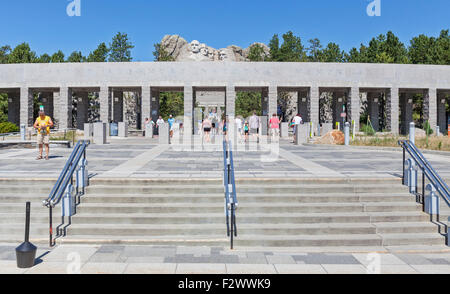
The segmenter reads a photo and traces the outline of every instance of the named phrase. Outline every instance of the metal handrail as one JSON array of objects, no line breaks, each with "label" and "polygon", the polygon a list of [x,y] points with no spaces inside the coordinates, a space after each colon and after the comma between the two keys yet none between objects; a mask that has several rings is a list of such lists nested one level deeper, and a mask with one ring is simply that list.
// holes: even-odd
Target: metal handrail
[{"label": "metal handrail", "polygon": [[230,237],[230,246],[233,250],[233,238],[237,236],[236,211],[238,205],[235,180],[234,169],[233,155],[231,146],[231,142],[224,140],[223,143],[224,174],[223,180],[225,195],[225,212],[227,231],[227,236]]},{"label": "metal handrail", "polygon": [[[404,152],[407,151],[411,157],[412,157],[423,173],[428,179],[445,202],[450,206],[450,190],[448,186],[442,179],[439,175],[433,168],[428,161],[418,149],[411,141],[407,140],[400,140],[399,144],[403,149]],[[404,161],[406,156],[403,156]],[[424,192],[424,187],[422,187],[422,188]]]},{"label": "metal handrail", "polygon": [[[90,143],[87,141],[82,140],[77,142],[62,171],[57,181],[53,187],[48,197],[43,201],[43,205],[49,208],[49,231],[50,247],[55,245],[53,238],[52,215],[53,208],[60,203],[65,193],[72,194],[74,173],[78,170],[82,170],[83,178],[87,172],[85,167],[87,163],[86,158],[86,150]],[[83,189],[84,194],[84,187],[88,184],[77,175],[77,191],[80,185]],[[62,222],[61,227],[64,223],[64,218],[65,214],[62,210]],[[59,226],[58,229],[58,236],[60,235]],[[71,222],[69,214],[69,225]],[[64,211],[64,203],[62,209]],[[82,184],[78,182],[79,180]]]}]

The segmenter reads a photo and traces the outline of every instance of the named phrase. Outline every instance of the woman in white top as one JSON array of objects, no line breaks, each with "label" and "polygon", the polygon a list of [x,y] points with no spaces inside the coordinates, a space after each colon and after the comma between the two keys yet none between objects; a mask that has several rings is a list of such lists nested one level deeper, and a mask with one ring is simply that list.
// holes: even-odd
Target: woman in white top
[{"label": "woman in white top", "polygon": [[162,116],[159,116],[159,118],[156,123],[156,127],[158,131],[157,135],[158,134],[159,137],[159,129],[160,125],[164,124],[164,120],[163,120]]}]

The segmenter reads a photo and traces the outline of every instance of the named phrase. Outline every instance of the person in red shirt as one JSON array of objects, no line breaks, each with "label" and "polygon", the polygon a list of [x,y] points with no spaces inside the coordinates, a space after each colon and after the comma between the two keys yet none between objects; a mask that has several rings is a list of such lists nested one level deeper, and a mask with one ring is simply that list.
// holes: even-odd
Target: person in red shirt
[{"label": "person in red shirt", "polygon": [[275,138],[279,137],[280,123],[280,121],[275,112],[272,117],[269,121],[270,131],[272,138],[273,139],[277,139]]}]

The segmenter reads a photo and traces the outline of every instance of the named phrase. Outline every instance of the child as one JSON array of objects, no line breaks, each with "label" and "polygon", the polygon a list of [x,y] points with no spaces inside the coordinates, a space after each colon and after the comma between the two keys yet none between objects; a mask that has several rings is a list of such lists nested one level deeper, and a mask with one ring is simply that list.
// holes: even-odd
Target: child
[{"label": "child", "polygon": [[248,121],[245,121],[244,128],[245,142],[249,141],[248,140],[249,132],[249,125]]}]

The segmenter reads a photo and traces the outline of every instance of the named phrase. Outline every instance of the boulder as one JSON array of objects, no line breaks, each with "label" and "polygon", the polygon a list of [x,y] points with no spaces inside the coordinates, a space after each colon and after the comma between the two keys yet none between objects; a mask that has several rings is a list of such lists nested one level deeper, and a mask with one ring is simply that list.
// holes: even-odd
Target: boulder
[{"label": "boulder", "polygon": [[316,138],[315,144],[320,144],[339,145],[344,145],[345,141],[345,137],[344,133],[338,130],[334,130],[327,133],[323,136],[317,139]]}]

